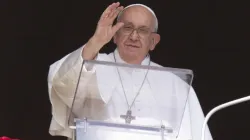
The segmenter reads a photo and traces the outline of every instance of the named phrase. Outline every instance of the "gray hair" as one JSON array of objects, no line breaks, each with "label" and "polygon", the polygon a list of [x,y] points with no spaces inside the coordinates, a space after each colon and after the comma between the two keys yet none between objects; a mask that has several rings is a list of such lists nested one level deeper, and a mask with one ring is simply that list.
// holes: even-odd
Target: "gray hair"
[{"label": "gray hair", "polygon": [[157,32],[158,30],[158,20],[156,16],[156,15],[152,9],[145,5],[141,4],[132,4],[127,6],[118,14],[117,19],[118,22],[119,20],[125,9],[126,9],[133,6],[141,6],[145,8],[150,12],[151,12],[155,19],[155,25],[154,29],[155,27],[154,31]]}]

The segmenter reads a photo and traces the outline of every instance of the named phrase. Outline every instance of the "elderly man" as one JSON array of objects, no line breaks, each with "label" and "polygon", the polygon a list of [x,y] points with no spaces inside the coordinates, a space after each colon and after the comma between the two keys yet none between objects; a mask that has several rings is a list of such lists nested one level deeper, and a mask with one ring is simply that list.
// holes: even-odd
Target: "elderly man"
[{"label": "elderly man", "polygon": [[[49,94],[52,106],[52,117],[50,129],[49,131],[51,135],[58,135],[65,136],[71,139],[72,137],[72,130],[68,128],[67,121],[74,95],[74,90],[77,85],[78,74],[81,69],[82,60],[97,60],[141,65],[160,66],[150,60],[148,52],[153,50],[160,40],[160,36],[157,32],[158,26],[158,21],[154,12],[147,6],[140,4],[134,4],[123,8],[118,1],[108,6],[101,16],[95,32],[88,42],[78,49],[59,60],[50,66],[48,78]],[[176,139],[181,140],[201,140],[201,130],[204,117],[198,100],[194,91],[191,89],[188,100],[180,130],[179,135]],[[94,69],[93,66],[83,64],[83,67],[81,81],[78,89],[81,94],[77,95],[76,99],[80,107],[84,102],[87,94],[94,92],[86,93],[86,89],[84,87],[88,78],[95,73],[102,70]],[[116,50],[112,53],[108,54],[103,54],[99,53],[100,49],[112,39],[117,46]],[[103,97],[98,100],[103,100],[103,102],[108,104],[110,99],[102,96],[100,91],[94,93],[98,95],[94,95]],[[206,134],[206,140],[211,140],[212,138],[208,128]],[[114,97],[115,101],[118,105],[121,99]],[[103,73],[112,77],[112,72]],[[97,112],[102,110],[98,110],[97,104],[95,104],[96,110],[92,110]],[[117,21],[115,25],[113,23],[117,16]],[[84,110],[78,110],[78,112],[84,112]],[[102,136],[102,140],[106,140],[106,138]],[[144,96],[139,97],[144,99]],[[115,94],[111,96],[116,96]]]}]

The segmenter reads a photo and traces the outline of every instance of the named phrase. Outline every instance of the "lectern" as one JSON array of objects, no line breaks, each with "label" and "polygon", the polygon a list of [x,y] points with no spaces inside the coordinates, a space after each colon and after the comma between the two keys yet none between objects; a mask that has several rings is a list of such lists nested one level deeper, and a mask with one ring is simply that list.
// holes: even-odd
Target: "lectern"
[{"label": "lectern", "polygon": [[75,140],[152,140],[166,140],[178,137],[178,135],[186,104],[193,77],[193,70],[162,67],[152,63],[141,65],[136,65],[121,63],[117,63],[105,61],[98,61],[92,60],[83,62],[81,71],[78,72],[79,77],[75,91],[68,122],[69,127],[73,129]]}]

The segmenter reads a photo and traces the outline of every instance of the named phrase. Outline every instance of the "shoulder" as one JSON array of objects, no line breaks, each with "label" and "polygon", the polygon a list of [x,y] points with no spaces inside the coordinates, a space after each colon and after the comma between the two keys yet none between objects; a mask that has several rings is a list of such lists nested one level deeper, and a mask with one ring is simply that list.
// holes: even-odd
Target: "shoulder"
[{"label": "shoulder", "polygon": [[151,66],[158,67],[162,70],[157,71],[161,77],[162,78],[170,79],[173,80],[180,85],[184,85],[183,84],[186,86],[187,85],[191,86],[193,77],[193,73],[192,70],[186,69],[177,68],[171,67],[165,67],[157,63],[151,61]]},{"label": "shoulder", "polygon": [[163,66],[153,61],[149,62],[151,63],[151,66],[162,67],[163,67]]}]

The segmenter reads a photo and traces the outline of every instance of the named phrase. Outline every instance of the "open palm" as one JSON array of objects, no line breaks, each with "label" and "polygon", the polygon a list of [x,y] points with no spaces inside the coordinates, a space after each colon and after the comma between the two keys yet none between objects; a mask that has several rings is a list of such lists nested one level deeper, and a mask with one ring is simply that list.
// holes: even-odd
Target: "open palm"
[{"label": "open palm", "polygon": [[102,14],[99,21],[94,35],[98,42],[104,45],[105,44],[109,42],[117,31],[123,26],[123,23],[120,22],[113,26],[113,23],[115,19],[121,10],[123,10],[123,6],[120,6],[119,8],[120,3],[118,2],[116,3],[114,3],[108,6]]}]

